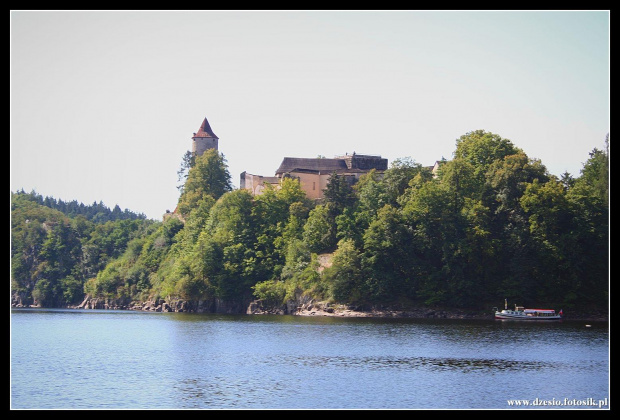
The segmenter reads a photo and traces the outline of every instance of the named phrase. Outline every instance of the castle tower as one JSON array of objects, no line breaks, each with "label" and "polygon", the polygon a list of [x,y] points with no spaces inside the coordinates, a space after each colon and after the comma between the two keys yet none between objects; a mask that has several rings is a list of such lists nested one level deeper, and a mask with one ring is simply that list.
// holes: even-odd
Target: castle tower
[{"label": "castle tower", "polygon": [[218,150],[218,141],[219,139],[213,132],[206,117],[205,118],[197,133],[194,133],[192,139],[192,151],[195,156],[199,156],[203,154],[206,150],[211,149]]}]

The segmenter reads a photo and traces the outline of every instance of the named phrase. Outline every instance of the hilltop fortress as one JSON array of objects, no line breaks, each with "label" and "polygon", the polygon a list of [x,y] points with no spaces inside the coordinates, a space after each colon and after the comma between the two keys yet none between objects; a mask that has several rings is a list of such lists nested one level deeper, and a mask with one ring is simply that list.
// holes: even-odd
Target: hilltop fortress
[{"label": "hilltop fortress", "polygon": [[[240,189],[246,189],[254,195],[260,195],[268,184],[278,189],[283,178],[290,177],[299,179],[302,190],[306,193],[307,197],[313,199],[322,199],[330,177],[334,173],[343,176],[352,185],[357,182],[360,176],[373,170],[382,175],[388,167],[388,160],[378,155],[363,155],[354,153],[332,158],[310,158],[284,157],[279,167],[275,172],[275,176],[267,176],[251,174],[245,171],[240,174]],[[218,138],[212,130],[206,116],[197,133],[192,134],[192,151],[196,156],[200,156],[208,149],[218,149]],[[439,162],[431,169],[435,172]]]},{"label": "hilltop fortress", "polygon": [[277,187],[283,178],[289,177],[299,179],[302,190],[306,193],[307,197],[313,199],[323,198],[323,193],[333,173],[343,177],[352,185],[358,180],[360,176],[374,169],[379,173],[383,173],[387,169],[388,161],[380,156],[359,155],[354,152],[350,155],[339,156],[332,159],[326,158],[305,158],[285,157],[273,177],[268,177],[242,172],[240,178],[240,188],[249,190],[252,194],[257,195],[261,194],[267,183]]}]

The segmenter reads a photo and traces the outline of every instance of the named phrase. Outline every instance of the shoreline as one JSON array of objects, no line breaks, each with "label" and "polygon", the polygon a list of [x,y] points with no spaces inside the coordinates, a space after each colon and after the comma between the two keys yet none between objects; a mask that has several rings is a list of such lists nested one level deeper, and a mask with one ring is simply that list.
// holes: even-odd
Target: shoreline
[{"label": "shoreline", "polygon": [[[404,309],[395,309],[388,307],[382,307],[363,310],[343,304],[335,304],[310,300],[299,305],[300,301],[277,307],[266,305],[260,301],[252,301],[248,306],[236,305],[201,305],[199,301],[197,305],[186,301],[178,300],[167,302],[162,299],[143,302],[132,302],[127,305],[120,305],[115,302],[86,298],[82,304],[51,308],[45,308],[35,305],[12,304],[10,308],[68,309],[126,310],[140,312],[172,312],[264,315],[286,315],[306,317],[380,318],[393,319],[440,319],[473,320],[495,320],[493,310],[445,308],[437,307],[415,307]],[[573,321],[609,322],[608,312],[602,310],[578,311],[573,312],[568,310],[562,320]]]},{"label": "shoreline", "polygon": [[[367,310],[361,310],[342,304],[331,304],[324,302],[315,302],[311,301],[294,308],[278,307],[264,307],[260,304],[248,307],[247,314],[262,314],[304,316],[310,317],[315,316],[361,318],[390,318],[415,319],[495,320],[494,312],[477,309],[450,309],[439,307],[417,307],[405,309],[381,308],[374,308]],[[576,321],[609,322],[608,313],[599,310],[591,311],[564,311],[565,315],[561,320]]]},{"label": "shoreline", "polygon": [[[384,310],[359,311],[348,309],[344,309],[331,311],[327,311],[322,309],[305,309],[292,313],[285,313],[281,311],[263,311],[247,313],[243,313],[194,311],[185,311],[187,313],[204,313],[238,315],[286,315],[304,317],[329,317],[352,318],[371,318],[394,319],[427,319],[476,320],[485,320],[490,321],[495,319],[492,313],[474,315],[461,312],[455,312],[441,311],[428,315],[420,314],[415,311]],[[184,311],[165,311],[152,309],[120,308],[79,308],[75,306],[57,307],[45,307],[30,305],[28,306],[11,306],[11,309],[62,309],[85,310],[116,310],[138,312],[175,312],[180,313]],[[558,321],[602,322],[609,322],[608,317],[600,314],[586,314],[580,313],[573,316],[567,316]]]},{"label": "shoreline", "polygon": [[[361,318],[388,318],[411,319],[438,319],[471,320],[495,320],[493,313],[484,314],[480,313],[475,314],[465,311],[447,311],[441,310],[437,311],[429,310],[422,314],[417,311],[384,310],[362,311],[356,311],[348,309],[330,312],[320,309],[315,310],[301,310],[296,313],[290,315],[301,316],[319,316],[338,317]],[[581,313],[574,316],[567,316],[560,321],[578,321],[601,322],[608,322],[608,317],[600,314],[583,314]]]}]

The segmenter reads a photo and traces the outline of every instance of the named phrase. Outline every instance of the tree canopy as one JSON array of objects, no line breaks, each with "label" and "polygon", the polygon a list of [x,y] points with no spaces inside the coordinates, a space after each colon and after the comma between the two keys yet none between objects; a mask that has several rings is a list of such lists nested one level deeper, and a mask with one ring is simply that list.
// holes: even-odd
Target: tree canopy
[{"label": "tree canopy", "polygon": [[443,160],[437,174],[408,157],[397,159],[384,173],[368,172],[353,184],[351,180],[333,173],[322,201],[308,200],[297,179],[285,178],[278,188],[267,188],[262,195],[252,196],[247,190],[233,190],[224,156],[212,149],[201,156],[185,160],[187,168],[179,174],[184,180],[176,212],[160,223],[139,218],[111,220],[58,211],[58,201],[41,199],[21,193],[12,194],[11,280],[13,293],[44,306],[66,305],[83,300],[84,293],[110,299],[176,298],[194,300],[247,301],[257,297],[276,306],[303,295],[340,303],[360,305],[437,305],[468,308],[490,307],[506,298],[528,305],[557,305],[566,308],[605,307],[608,299],[609,233],[609,138],[606,150],[593,150],[579,175],[563,174],[561,178],[549,174],[544,164],[499,135],[479,130],[458,137],[453,159]]}]

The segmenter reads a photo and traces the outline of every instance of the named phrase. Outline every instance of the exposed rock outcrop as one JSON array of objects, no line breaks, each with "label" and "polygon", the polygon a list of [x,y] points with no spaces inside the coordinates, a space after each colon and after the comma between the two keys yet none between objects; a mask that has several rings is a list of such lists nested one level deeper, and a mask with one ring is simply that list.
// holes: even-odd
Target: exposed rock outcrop
[{"label": "exposed rock outcrop", "polygon": [[11,296],[11,307],[18,308],[29,307],[30,305],[31,304],[27,303],[25,297],[21,294],[17,292],[14,292]]},{"label": "exposed rock outcrop", "polygon": [[330,316],[355,317],[412,318],[453,319],[493,319],[492,312],[469,311],[463,310],[452,310],[448,311],[443,309],[419,308],[404,310],[400,310],[387,307],[373,307],[365,308],[340,304],[335,304],[323,301],[317,301],[308,296],[302,295],[293,300],[289,301],[282,305],[270,305],[266,302],[257,299],[249,304],[246,314],[283,314],[305,316]]},{"label": "exposed rock outcrop", "polygon": [[112,309],[141,311],[162,312],[182,312],[215,313],[240,314],[245,313],[249,303],[249,299],[243,300],[227,301],[219,299],[214,299],[193,301],[189,301],[181,299],[171,299],[157,298],[144,301],[131,301],[119,299],[114,299],[98,298],[87,295],[81,303],[73,308],[78,309]]}]

